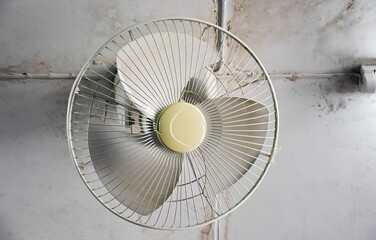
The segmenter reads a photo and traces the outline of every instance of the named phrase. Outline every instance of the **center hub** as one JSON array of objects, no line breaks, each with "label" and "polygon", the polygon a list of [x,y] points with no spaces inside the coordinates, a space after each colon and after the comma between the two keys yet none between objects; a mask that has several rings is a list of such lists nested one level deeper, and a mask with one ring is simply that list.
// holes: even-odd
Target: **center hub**
[{"label": "center hub", "polygon": [[157,134],[160,141],[167,147],[175,152],[184,153],[191,151],[198,147],[202,142],[205,136],[206,132],[206,123],[205,118],[201,111],[195,106],[191,104],[182,102],[178,102],[171,105],[164,109],[161,113],[158,119],[157,124]]}]

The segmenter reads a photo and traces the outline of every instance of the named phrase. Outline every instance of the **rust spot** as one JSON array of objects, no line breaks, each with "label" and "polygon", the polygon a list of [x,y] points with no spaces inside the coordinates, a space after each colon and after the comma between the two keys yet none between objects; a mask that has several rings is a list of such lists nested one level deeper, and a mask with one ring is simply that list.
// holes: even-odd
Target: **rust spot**
[{"label": "rust spot", "polygon": [[78,167],[83,168],[85,164],[83,163],[85,162],[79,162],[78,165]]},{"label": "rust spot", "polygon": [[226,25],[227,25],[227,30],[230,31],[232,30],[231,20],[229,20]]},{"label": "rust spot", "polygon": [[242,11],[244,10],[243,1],[235,1],[233,7],[234,5],[234,11]]},{"label": "rust spot", "polygon": [[347,10],[351,10],[349,9],[353,8],[354,0],[352,0],[351,3],[348,4],[347,9]]},{"label": "rust spot", "polygon": [[334,105],[333,104],[329,104],[329,112],[333,111],[334,109]]},{"label": "rust spot", "polygon": [[296,82],[297,78],[298,77],[291,76],[293,77],[287,77],[288,80],[292,82]]},{"label": "rust spot", "polygon": [[[234,68],[234,70],[244,73],[249,73],[252,71],[249,69],[244,69]],[[259,74],[258,73],[257,69],[256,71],[254,71],[255,74]]]}]

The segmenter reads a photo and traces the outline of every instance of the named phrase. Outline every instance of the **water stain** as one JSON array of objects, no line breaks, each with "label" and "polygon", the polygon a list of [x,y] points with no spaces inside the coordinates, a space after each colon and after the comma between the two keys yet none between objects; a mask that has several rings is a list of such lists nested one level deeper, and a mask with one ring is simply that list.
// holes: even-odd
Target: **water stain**
[{"label": "water stain", "polygon": [[230,215],[232,214],[230,214],[226,216],[225,220],[224,235],[224,240],[227,240],[228,238],[228,230],[230,219]]},{"label": "water stain", "polygon": [[210,235],[212,227],[212,224],[210,224],[201,229],[200,234],[200,239],[203,240],[208,240],[210,239]]},{"label": "water stain", "polygon": [[[201,229],[200,234],[200,239],[203,240],[209,240],[211,235],[211,231],[213,224],[210,224]],[[207,205],[204,209],[205,215],[206,217],[207,215],[208,219],[212,219],[214,214],[212,208],[211,208],[208,206]]]}]

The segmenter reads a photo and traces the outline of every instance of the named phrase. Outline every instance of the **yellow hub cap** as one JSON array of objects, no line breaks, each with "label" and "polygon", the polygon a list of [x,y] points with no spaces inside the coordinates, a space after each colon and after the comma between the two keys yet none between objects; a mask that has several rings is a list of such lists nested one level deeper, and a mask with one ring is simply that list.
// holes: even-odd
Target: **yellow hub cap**
[{"label": "yellow hub cap", "polygon": [[203,140],[205,136],[206,132],[206,122],[204,117],[201,111],[195,106],[191,104],[182,102],[178,102],[171,105],[164,109],[160,115],[158,119],[157,126],[157,133],[158,137],[163,144],[170,149],[176,152],[185,153],[193,150],[199,146]]}]

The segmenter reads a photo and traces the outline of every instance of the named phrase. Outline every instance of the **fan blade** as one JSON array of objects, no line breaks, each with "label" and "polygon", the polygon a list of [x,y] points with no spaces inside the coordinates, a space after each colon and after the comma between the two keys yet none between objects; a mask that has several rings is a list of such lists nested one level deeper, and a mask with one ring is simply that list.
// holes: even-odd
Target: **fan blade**
[{"label": "fan blade", "polygon": [[269,121],[269,113],[268,108],[264,105],[249,99],[233,97],[225,97],[207,100],[203,105],[207,114],[208,124],[207,136],[199,148],[200,153],[204,161],[207,171],[206,175],[212,186],[206,186],[206,195],[211,187],[211,193],[217,194],[234,184],[250,169],[258,157],[262,149],[267,133]]},{"label": "fan blade", "polygon": [[197,104],[203,102],[204,100],[213,98],[217,92],[217,77],[207,66],[200,71],[193,76],[188,82],[183,90],[181,98],[186,102],[193,104]]},{"label": "fan blade", "polygon": [[135,135],[125,132],[125,127],[115,127],[109,126],[98,117],[91,117],[89,126],[88,141],[91,160],[99,178],[108,192],[113,197],[112,201],[117,204],[116,208],[123,205],[137,213],[143,215],[148,215],[160,207],[168,198],[172,193],[178,181],[180,175],[182,162],[182,155],[168,151],[160,145],[154,131],[145,134]]},{"label": "fan blade", "polygon": [[209,66],[212,61],[218,61],[218,53],[211,45],[204,42],[198,38],[179,33],[175,33],[159,32],[160,33],[144,35],[129,43],[119,50],[117,54],[116,64],[121,82],[131,101],[140,109],[147,108],[149,112],[153,112],[147,116],[153,119],[157,113],[165,107],[180,100],[182,90],[184,89],[190,79],[205,66]]}]

